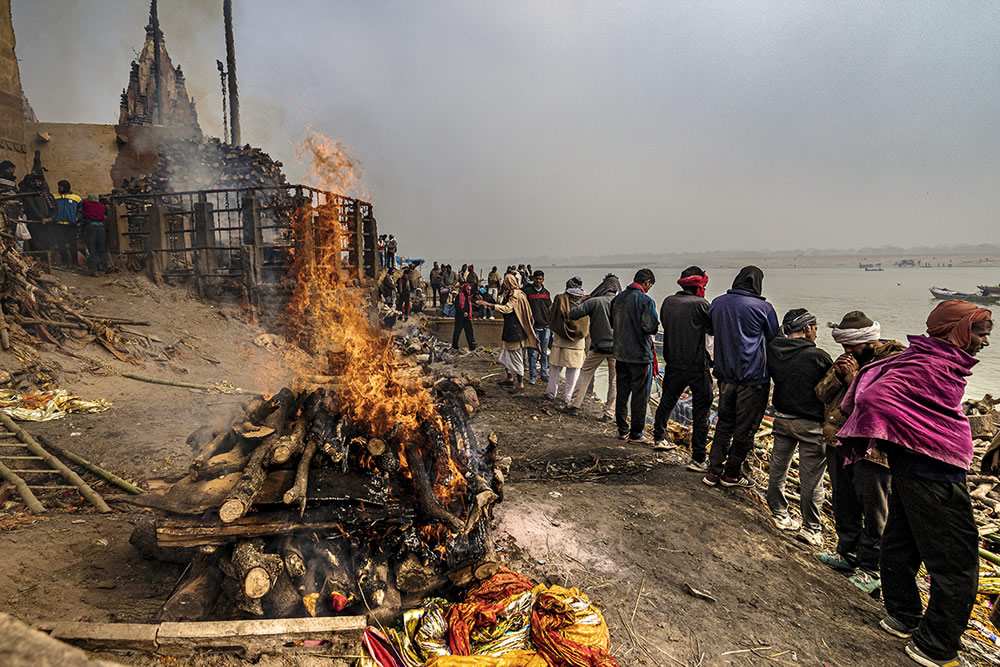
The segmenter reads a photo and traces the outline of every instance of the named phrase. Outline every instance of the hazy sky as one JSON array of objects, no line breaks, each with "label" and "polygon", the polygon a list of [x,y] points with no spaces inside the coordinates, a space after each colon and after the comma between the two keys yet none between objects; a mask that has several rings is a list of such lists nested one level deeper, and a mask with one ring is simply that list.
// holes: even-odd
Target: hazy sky
[{"label": "hazy sky", "polygon": [[[761,1],[613,2],[522,0],[342,0],[235,0],[234,18],[244,140],[260,146],[285,163],[290,179],[303,178],[294,151],[309,126],[347,144],[360,161],[381,229],[399,236],[401,253],[428,258],[497,257],[498,263],[524,256],[820,247],[995,242],[1000,197],[1000,3],[984,2]],[[149,4],[143,0],[12,0],[24,88],[41,121],[115,123],[131,60],[142,45]],[[160,0],[160,18],[170,56],[184,70],[205,132],[221,134],[221,95],[215,59],[225,59],[220,0]]]}]

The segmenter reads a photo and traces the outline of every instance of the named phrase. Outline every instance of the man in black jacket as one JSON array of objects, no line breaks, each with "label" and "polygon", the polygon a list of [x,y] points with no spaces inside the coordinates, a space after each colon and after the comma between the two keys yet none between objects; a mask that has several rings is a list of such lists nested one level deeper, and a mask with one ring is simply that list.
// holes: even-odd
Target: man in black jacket
[{"label": "man in black jacket", "polygon": [[710,409],[713,396],[709,357],[706,345],[706,336],[712,333],[708,302],[704,297],[708,276],[700,267],[692,266],[682,272],[678,282],[682,290],[665,298],[660,308],[660,318],[664,333],[663,342],[664,368],[660,401],[654,417],[654,449],[673,450],[676,446],[664,439],[668,419],[685,388],[691,388],[693,428],[691,447],[692,455],[687,470],[703,473],[707,472],[707,441]]},{"label": "man in black jacket", "polygon": [[781,530],[796,531],[801,525],[788,515],[788,504],[784,492],[787,474],[797,446],[799,451],[800,504],[802,523],[798,538],[813,546],[821,546],[823,542],[820,511],[824,500],[823,478],[827,465],[825,446],[822,441],[825,405],[815,394],[813,389],[833,364],[830,355],[815,345],[817,319],[804,308],[789,310],[782,319],[781,335],[771,340],[767,349],[768,371],[774,383],[772,402],[776,412],[773,430],[774,441],[770,464],[769,481],[766,498],[774,523]]},{"label": "man in black jacket", "polygon": [[536,362],[541,381],[546,384],[549,380],[548,367],[549,344],[551,333],[549,329],[552,303],[550,293],[544,286],[544,271],[536,270],[531,277],[531,281],[521,289],[527,297],[534,324],[534,334],[538,341],[538,349],[530,347],[526,348],[527,357],[526,361],[528,378],[528,384],[536,384]]},{"label": "man in black jacket", "polygon": [[[647,293],[656,281],[652,270],[643,268],[636,273],[632,284],[612,300],[611,305],[617,392],[615,416],[619,439],[626,439],[635,444],[653,445],[652,441],[644,436],[644,430],[649,393],[650,373],[654,357],[652,337],[659,327],[654,300]],[[631,429],[628,415],[631,408]]]}]

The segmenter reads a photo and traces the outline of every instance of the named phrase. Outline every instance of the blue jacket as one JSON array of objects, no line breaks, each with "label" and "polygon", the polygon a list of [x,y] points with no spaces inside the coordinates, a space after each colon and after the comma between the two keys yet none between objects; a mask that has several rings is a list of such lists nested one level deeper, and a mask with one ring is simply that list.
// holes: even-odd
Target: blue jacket
[{"label": "blue jacket", "polygon": [[56,194],[54,197],[56,204],[56,212],[54,217],[54,221],[61,224],[67,224],[76,225],[78,220],[82,199],[76,194],[69,193],[67,194]]},{"label": "blue jacket", "polygon": [[757,386],[769,384],[770,380],[767,367],[766,344],[778,334],[779,326],[774,307],[762,297],[743,289],[730,289],[726,293],[715,298],[710,306],[709,315],[714,333],[714,375],[719,381],[746,386]]},{"label": "blue jacket", "polygon": [[611,312],[613,332],[613,351],[615,360],[627,363],[652,363],[654,359],[654,351],[651,336],[657,332],[659,325],[654,300],[633,283],[611,300]]}]

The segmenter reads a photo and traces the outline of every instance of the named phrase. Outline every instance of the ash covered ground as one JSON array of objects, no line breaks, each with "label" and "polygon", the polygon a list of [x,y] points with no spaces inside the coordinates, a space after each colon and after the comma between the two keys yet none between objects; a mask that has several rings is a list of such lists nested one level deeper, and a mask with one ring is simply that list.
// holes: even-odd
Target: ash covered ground
[{"label": "ash covered ground", "polygon": [[[684,470],[685,452],[662,454],[615,440],[613,426],[597,422],[598,404],[587,401],[582,417],[565,417],[543,399],[540,385],[515,396],[495,384],[498,368],[487,351],[460,358],[457,371],[486,378],[473,426],[482,436],[494,431],[499,439],[497,455],[514,459],[494,530],[507,565],[537,580],[578,587],[601,604],[611,631],[613,655],[624,665],[683,664],[724,664],[895,665],[904,660],[900,644],[876,628],[882,606],[813,560],[810,549],[773,529],[753,492],[704,488],[697,475]],[[114,500],[116,490],[100,485],[116,512],[100,516],[69,495],[42,518],[23,514],[17,502],[0,514],[0,609],[30,624],[67,620],[151,622],[174,586],[183,567],[144,560],[127,541],[134,525],[148,512]],[[184,475],[193,453],[185,438],[198,426],[224,422],[240,405],[241,397],[149,384],[93,372],[85,361],[47,352],[45,356],[62,367],[63,387],[86,398],[104,397],[115,405],[108,411],[29,426],[118,475],[152,486]],[[137,276],[92,278],[58,272],[58,277],[91,303],[93,311],[151,321],[146,333],[178,344],[185,354],[140,370],[143,375],[209,384],[224,380],[249,389],[274,392],[284,384],[279,353],[252,342],[264,331],[239,319],[237,311],[198,301],[184,289],[155,287]],[[163,664],[157,657],[116,652],[102,657],[132,664]],[[137,370],[103,355],[108,367],[127,372]],[[226,657],[193,664],[240,664],[238,658]],[[714,602],[691,596],[687,586],[710,594]]]}]

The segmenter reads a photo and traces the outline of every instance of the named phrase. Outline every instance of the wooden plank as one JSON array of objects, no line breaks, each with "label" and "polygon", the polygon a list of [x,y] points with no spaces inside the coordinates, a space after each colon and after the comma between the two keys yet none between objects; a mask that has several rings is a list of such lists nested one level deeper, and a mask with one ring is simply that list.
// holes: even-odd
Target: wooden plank
[{"label": "wooden plank", "polygon": [[[364,616],[335,616],[312,618],[260,619],[210,622],[162,623],[157,634],[158,653],[170,655],[182,655],[204,651],[214,648],[230,650],[237,647],[248,659],[264,654],[278,654],[313,653],[348,658],[359,656],[366,620]],[[324,640],[328,644],[309,649],[285,646],[307,639]]]},{"label": "wooden plank", "polygon": [[84,648],[92,649],[109,648],[154,651],[157,646],[156,639],[159,626],[154,624],[103,623],[59,622],[53,628],[50,636]]}]

